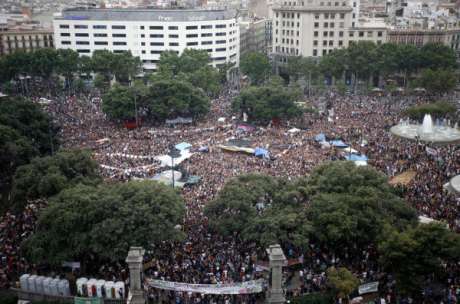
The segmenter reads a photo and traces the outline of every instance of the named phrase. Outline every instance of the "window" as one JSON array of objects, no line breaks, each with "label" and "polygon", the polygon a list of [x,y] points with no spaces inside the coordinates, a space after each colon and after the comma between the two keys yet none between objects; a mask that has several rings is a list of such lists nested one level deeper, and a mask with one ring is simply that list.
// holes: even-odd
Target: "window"
[{"label": "window", "polygon": [[186,38],[194,38],[198,37],[198,34],[188,34],[187,33]]},{"label": "window", "polygon": [[117,54],[118,53],[123,53],[127,51],[124,50],[115,50],[112,52]]},{"label": "window", "polygon": [[372,37],[373,36],[373,32],[372,31],[368,31],[367,33],[367,37]]},{"label": "window", "polygon": [[163,26],[150,26],[149,29],[152,30],[163,30]]},{"label": "window", "polygon": [[198,45],[198,42],[187,42],[187,44],[185,45],[190,46],[194,46]]},{"label": "window", "polygon": [[343,41],[341,40],[338,41],[338,46],[343,46]]},{"label": "window", "polygon": [[323,40],[323,46],[327,46],[327,41],[325,40]]},{"label": "window", "polygon": [[319,23],[317,22],[314,23],[314,28],[318,28],[319,27]]},{"label": "window", "polygon": [[327,54],[327,50],[325,48],[324,50],[323,48],[322,53],[323,56]]},{"label": "window", "polygon": [[145,42],[141,42],[141,46],[145,46]]},{"label": "window", "polygon": [[125,46],[128,44],[125,42],[113,42],[113,45],[121,46]]},{"label": "window", "polygon": [[340,13],[340,19],[345,19],[345,14],[344,13]]},{"label": "window", "polygon": [[107,34],[105,33],[96,33],[95,32],[94,37],[107,37]]},{"label": "window", "polygon": [[149,52],[152,54],[160,54],[163,52],[158,50],[157,50],[153,50]]},{"label": "window", "polygon": [[220,24],[216,25],[216,28],[226,28],[226,25],[224,24]]},{"label": "window", "polygon": [[69,41],[61,41],[61,44],[64,45],[69,45],[72,43]]},{"label": "window", "polygon": [[93,25],[93,29],[107,29],[107,26],[105,25]]},{"label": "window", "polygon": [[141,51],[142,54],[146,54],[146,51],[144,50]]},{"label": "window", "polygon": [[339,37],[343,37],[344,33],[345,32],[341,31],[339,33]]},{"label": "window", "polygon": [[315,48],[313,51],[313,56],[317,56],[317,51]]},{"label": "window", "polygon": [[315,31],[314,33],[314,37],[318,37],[318,31]]},{"label": "window", "polygon": [[212,43],[212,41],[203,41],[202,40],[201,45],[211,45]]},{"label": "window", "polygon": [[90,44],[89,41],[76,41],[76,45],[89,45]]},{"label": "window", "polygon": [[196,26],[186,26],[186,30],[195,30],[199,28]]},{"label": "window", "polygon": [[164,43],[162,42],[151,42],[150,45],[153,46],[164,46]]},{"label": "window", "polygon": [[126,34],[112,34],[112,37],[119,38],[125,38],[126,36]]},{"label": "window", "polygon": [[219,44],[225,44],[226,42],[226,40],[218,40],[214,43]]},{"label": "window", "polygon": [[334,28],[335,25],[332,21],[330,24],[330,28]]},{"label": "window", "polygon": [[202,32],[201,37],[212,37],[212,33],[203,33]]},{"label": "window", "polygon": [[364,32],[362,31],[359,32],[359,37],[364,37]]},{"label": "window", "polygon": [[58,27],[61,29],[69,29],[69,25],[66,25],[62,24]]},{"label": "window", "polygon": [[319,19],[320,15],[319,17],[319,14],[315,14],[315,19]]},{"label": "window", "polygon": [[162,34],[150,34],[150,38],[162,38],[165,36]]},{"label": "window", "polygon": [[141,34],[141,38],[145,38],[145,34]]},{"label": "window", "polygon": [[226,36],[226,33],[224,32],[220,32],[215,34],[217,35],[215,36]]},{"label": "window", "polygon": [[215,52],[216,51],[217,52],[221,52],[226,51],[226,48],[216,48]]},{"label": "window", "polygon": [[213,58],[214,61],[225,60],[226,60],[226,57],[217,57]]},{"label": "window", "polygon": [[60,36],[63,37],[69,37],[70,35],[70,33],[61,33]]},{"label": "window", "polygon": [[333,40],[330,40],[329,42],[329,46],[333,46]]},{"label": "window", "polygon": [[326,37],[328,36],[328,32],[323,32],[323,36]]},{"label": "window", "polygon": [[123,25],[114,25],[113,24],[112,29],[121,30],[123,30],[127,28]]},{"label": "window", "polygon": [[89,37],[89,34],[87,33],[76,33],[75,36],[78,37]]},{"label": "window", "polygon": [[203,25],[202,24],[201,29],[212,29],[212,25]]},{"label": "window", "polygon": [[318,44],[318,40],[314,40],[313,42],[313,46],[317,46]]},{"label": "window", "polygon": [[334,36],[334,32],[332,31],[329,32],[329,37],[333,37]]},{"label": "window", "polygon": [[376,34],[378,34],[378,37],[382,37],[383,33],[380,31]]},{"label": "window", "polygon": [[143,30],[145,29],[145,26],[140,26],[140,29]]},{"label": "window", "polygon": [[210,53],[211,51],[212,53],[212,49],[206,49],[206,52]]},{"label": "window", "polygon": [[328,19],[329,18],[329,14],[328,13],[324,13],[324,19]]},{"label": "window", "polygon": [[108,42],[104,41],[95,41],[94,44],[97,45],[108,45]]},{"label": "window", "polygon": [[86,29],[89,27],[86,25],[74,25],[74,28],[77,29]]},{"label": "window", "polygon": [[326,21],[323,26],[324,28],[328,28],[328,23]]},{"label": "window", "polygon": [[170,41],[169,46],[179,46],[179,43],[175,42],[171,42]]},{"label": "window", "polygon": [[180,36],[177,34],[169,34],[169,36],[168,34],[169,38],[177,38]]},{"label": "window", "polygon": [[178,26],[168,26],[168,30],[178,30]]},{"label": "window", "polygon": [[77,52],[80,53],[90,53],[90,50],[88,49],[78,49]]}]

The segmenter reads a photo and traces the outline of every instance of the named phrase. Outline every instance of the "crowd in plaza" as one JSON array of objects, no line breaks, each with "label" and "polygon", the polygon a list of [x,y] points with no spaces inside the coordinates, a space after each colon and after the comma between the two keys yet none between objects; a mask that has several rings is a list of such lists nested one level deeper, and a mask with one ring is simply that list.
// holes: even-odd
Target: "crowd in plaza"
[{"label": "crowd in plaza", "polygon": [[[233,93],[228,89],[213,101],[211,112],[206,119],[189,125],[153,126],[147,122],[137,129],[127,130],[121,123],[108,120],[101,109],[101,100],[96,96],[81,96],[69,98],[57,98],[46,106],[61,127],[61,136],[64,148],[91,148],[103,176],[108,179],[125,180],[132,178],[151,178],[162,169],[155,156],[167,154],[171,146],[183,142],[190,143],[194,154],[177,167],[188,175],[200,176],[201,180],[198,184],[180,189],[186,204],[186,215],[182,227],[187,236],[182,244],[166,243],[146,254],[146,275],[151,278],[179,282],[207,284],[240,282],[257,279],[266,275],[259,262],[267,259],[264,249],[242,242],[235,237],[224,238],[209,231],[207,218],[203,214],[204,206],[215,197],[228,179],[244,173],[255,172],[291,179],[306,175],[321,162],[341,158],[335,147],[324,148],[313,139],[321,132],[331,139],[340,139],[369,158],[369,164],[391,177],[410,170],[417,174],[405,187],[405,199],[422,215],[448,223],[450,228],[460,232],[460,200],[443,190],[443,184],[460,172],[460,149],[458,145],[435,147],[435,155],[427,153],[425,144],[397,138],[390,134],[389,128],[398,122],[405,107],[423,101],[423,97],[408,96],[396,97],[346,96],[330,95],[325,99],[332,112],[325,109],[324,113],[306,113],[301,121],[284,122],[281,126],[271,125],[257,128],[251,132],[244,132],[237,128],[238,123],[229,109]],[[381,280],[387,303],[394,303],[393,278],[384,275],[374,262],[375,248],[362,248],[361,256],[348,256],[346,247],[338,257],[312,244],[308,254],[287,249],[286,255],[290,259],[297,259],[302,265],[294,277],[287,276],[287,283],[291,283],[290,293],[297,294],[325,289],[325,269],[332,265],[346,265],[364,282]],[[1,249],[0,283],[2,288],[18,273],[26,271],[27,264],[20,257],[17,246],[32,231],[38,205],[32,204],[19,216],[8,213],[2,218],[0,227]],[[256,303],[258,296],[211,296],[161,291],[147,287],[151,301],[160,298],[169,303]],[[249,141],[252,147],[262,147],[270,151],[271,159],[258,158],[248,154],[225,152],[217,145],[225,144],[232,139],[243,139]],[[449,285],[460,286],[460,269],[452,267]],[[207,152],[199,152],[197,147],[208,146]],[[295,134],[287,131],[298,126],[300,131]],[[226,122],[218,121],[222,116]]]}]

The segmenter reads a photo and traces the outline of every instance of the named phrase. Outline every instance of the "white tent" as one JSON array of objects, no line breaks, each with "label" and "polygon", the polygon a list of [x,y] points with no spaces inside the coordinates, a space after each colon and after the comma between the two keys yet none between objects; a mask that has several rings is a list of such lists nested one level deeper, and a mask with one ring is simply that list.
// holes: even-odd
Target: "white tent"
[{"label": "white tent", "polygon": [[[167,155],[162,155],[154,157],[156,161],[157,159],[161,164],[162,167],[171,167],[172,163],[172,159],[171,156]],[[184,161],[185,160],[191,157],[194,153],[192,153],[188,150],[182,150],[180,156],[176,158],[174,158],[174,166],[177,165],[178,165]]]}]

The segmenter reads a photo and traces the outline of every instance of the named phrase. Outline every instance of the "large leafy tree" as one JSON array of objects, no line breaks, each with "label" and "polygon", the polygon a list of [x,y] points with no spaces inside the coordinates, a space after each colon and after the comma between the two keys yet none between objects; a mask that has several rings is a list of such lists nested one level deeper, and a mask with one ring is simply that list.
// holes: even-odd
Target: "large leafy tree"
[{"label": "large leafy tree", "polygon": [[51,200],[48,207],[40,214],[36,231],[23,245],[23,250],[30,259],[35,262],[59,265],[64,261],[75,260],[85,263],[89,261],[119,261],[125,258],[130,246],[141,246],[149,250],[165,241],[176,241],[182,239],[183,233],[175,227],[181,224],[185,212],[185,208],[182,198],[171,188],[153,181],[132,181],[127,183],[117,184],[102,184],[96,187],[79,185],[65,190]]},{"label": "large leafy tree", "polygon": [[447,270],[460,262],[460,235],[450,231],[444,226],[440,224],[422,224],[402,232],[399,232],[388,227],[379,245],[380,261],[384,268],[389,272],[395,275],[397,288],[399,293],[409,295],[415,298],[417,302],[423,302],[422,295],[424,288],[443,282],[446,278]]},{"label": "large leafy tree", "polygon": [[30,164],[25,165],[18,167],[13,180],[13,195],[16,208],[21,209],[27,201],[40,198],[47,198],[57,194],[64,189],[71,187],[79,183],[82,183],[91,185],[99,183],[101,180],[97,172],[97,164],[91,158],[89,151],[79,150],[72,150],[70,151],[61,151],[54,155],[33,159]]},{"label": "large leafy tree", "polygon": [[134,92],[131,88],[118,85],[113,86],[103,97],[102,109],[107,116],[113,119],[119,119],[123,120],[128,119],[132,119],[135,115],[135,99]]},{"label": "large leafy tree", "polygon": [[306,188],[311,199],[311,205],[308,211],[308,216],[312,223],[315,238],[321,243],[333,250],[341,247],[358,248],[372,244],[379,238],[384,226],[388,223],[402,230],[416,222],[416,212],[401,199],[393,193],[393,189],[388,185],[386,177],[371,167],[359,167],[350,162],[332,162],[317,167],[306,182]]},{"label": "large leafy tree", "polygon": [[343,267],[338,268],[332,267],[326,270],[328,284],[335,292],[338,298],[348,298],[351,293],[358,287],[360,282],[358,278],[357,278],[347,269]]},{"label": "large leafy tree", "polygon": [[420,50],[421,68],[440,69],[455,69],[457,66],[457,57],[454,50],[448,46],[444,45],[440,43],[430,43],[423,46]]},{"label": "large leafy tree", "polygon": [[295,103],[301,94],[293,88],[276,85],[272,83],[259,87],[253,86],[243,89],[238,97],[234,99],[232,104],[233,110],[246,113],[250,120],[261,123],[267,123],[274,118],[287,119],[301,115],[301,111]]},{"label": "large leafy tree", "polygon": [[240,66],[242,73],[246,74],[250,79],[252,84],[256,85],[260,85],[266,80],[267,80],[271,70],[271,66],[268,58],[265,54],[258,52],[250,52],[241,58],[240,62]]},{"label": "large leafy tree", "polygon": [[426,89],[430,94],[440,95],[451,92],[456,86],[458,81],[458,77],[454,71],[446,69],[442,69],[434,70],[430,69],[426,69],[421,72],[420,79],[418,80],[420,85]]},{"label": "large leafy tree", "polygon": [[328,77],[333,77],[337,79],[341,78],[347,67],[346,56],[346,49],[337,49],[326,55],[322,57],[319,63],[319,69],[321,73]]},{"label": "large leafy tree", "polygon": [[154,119],[162,121],[169,118],[174,118],[178,116],[193,117],[201,117],[209,111],[210,105],[209,99],[201,89],[194,88],[192,85],[187,82],[171,79],[166,79],[153,82],[149,89],[147,97],[146,107],[148,111],[148,115]]},{"label": "large leafy tree", "polygon": [[206,206],[205,213],[209,218],[212,229],[225,236],[236,235],[246,242],[254,242],[263,247],[276,243],[301,247],[307,247],[310,225],[303,212],[302,200],[293,199],[295,191],[288,191],[287,189],[294,186],[285,184],[282,180],[267,176],[255,174],[249,174],[230,180],[223,188],[216,199]]}]

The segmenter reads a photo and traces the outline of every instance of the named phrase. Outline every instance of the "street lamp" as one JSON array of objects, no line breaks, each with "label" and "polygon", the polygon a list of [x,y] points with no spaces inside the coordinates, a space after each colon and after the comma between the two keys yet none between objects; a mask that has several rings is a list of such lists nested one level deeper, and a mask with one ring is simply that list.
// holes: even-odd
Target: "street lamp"
[{"label": "street lamp", "polygon": [[180,157],[181,153],[180,151],[176,149],[174,145],[171,145],[170,149],[169,150],[169,154],[168,154],[171,158],[171,164],[172,182],[172,186],[174,189],[175,185],[174,166],[174,158]]}]

